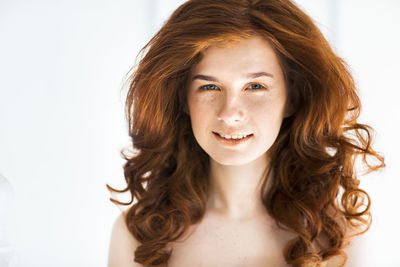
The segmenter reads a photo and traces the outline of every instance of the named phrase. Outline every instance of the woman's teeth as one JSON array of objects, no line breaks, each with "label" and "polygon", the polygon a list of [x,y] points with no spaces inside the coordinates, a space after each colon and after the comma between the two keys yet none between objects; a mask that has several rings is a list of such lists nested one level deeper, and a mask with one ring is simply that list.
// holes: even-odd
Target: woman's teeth
[{"label": "woman's teeth", "polygon": [[239,135],[235,136],[225,135],[217,133],[218,135],[226,139],[242,139],[250,135],[252,134],[246,135]]}]

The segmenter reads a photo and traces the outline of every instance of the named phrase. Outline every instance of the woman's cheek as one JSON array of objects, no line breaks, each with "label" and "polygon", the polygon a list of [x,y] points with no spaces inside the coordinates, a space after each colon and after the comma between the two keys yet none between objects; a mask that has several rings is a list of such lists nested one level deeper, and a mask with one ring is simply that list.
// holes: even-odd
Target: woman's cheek
[{"label": "woman's cheek", "polygon": [[210,115],[213,114],[212,106],[212,102],[208,99],[204,97],[196,97],[198,98],[194,98],[189,101],[189,110],[191,119],[192,127],[194,131],[200,130],[201,127],[204,127],[204,122],[205,124],[208,120]]}]

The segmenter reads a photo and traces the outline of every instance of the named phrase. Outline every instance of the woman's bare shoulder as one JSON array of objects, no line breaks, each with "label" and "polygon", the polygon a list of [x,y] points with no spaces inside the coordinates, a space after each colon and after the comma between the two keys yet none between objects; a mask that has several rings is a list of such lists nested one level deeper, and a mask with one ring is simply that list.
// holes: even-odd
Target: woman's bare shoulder
[{"label": "woman's bare shoulder", "polygon": [[134,262],[134,252],[140,244],[132,235],[129,231],[125,222],[126,211],[124,211],[117,217],[114,223],[112,230],[111,239],[109,247],[108,267],[137,267],[142,266],[141,264]]}]

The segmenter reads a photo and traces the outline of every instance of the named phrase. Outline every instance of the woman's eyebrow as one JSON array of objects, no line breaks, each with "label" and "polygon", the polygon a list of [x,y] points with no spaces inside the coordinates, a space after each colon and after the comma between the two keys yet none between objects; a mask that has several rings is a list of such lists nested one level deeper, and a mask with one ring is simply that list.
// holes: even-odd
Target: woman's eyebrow
[{"label": "woman's eyebrow", "polygon": [[[249,79],[253,78],[262,77],[260,76],[265,76],[273,78],[273,75],[269,73],[265,72],[257,72],[255,73],[249,73],[244,75],[244,77]],[[215,76],[211,76],[199,74],[192,77],[192,81],[196,79],[198,79],[202,80],[218,82],[217,78],[213,77]]]}]

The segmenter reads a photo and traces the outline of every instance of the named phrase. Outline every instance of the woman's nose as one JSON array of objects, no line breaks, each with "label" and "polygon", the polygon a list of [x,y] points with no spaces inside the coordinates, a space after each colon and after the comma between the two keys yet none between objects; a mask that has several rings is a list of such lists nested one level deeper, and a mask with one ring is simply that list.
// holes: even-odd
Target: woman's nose
[{"label": "woman's nose", "polygon": [[244,118],[245,114],[244,108],[239,96],[236,94],[230,94],[228,93],[221,97],[218,113],[217,115],[219,120],[224,121],[226,124],[231,125],[237,124],[242,122]]}]

